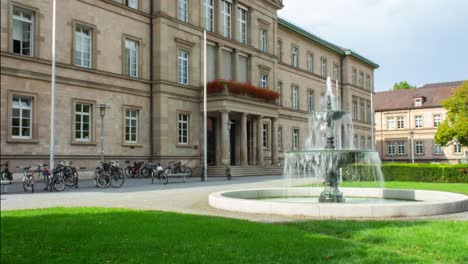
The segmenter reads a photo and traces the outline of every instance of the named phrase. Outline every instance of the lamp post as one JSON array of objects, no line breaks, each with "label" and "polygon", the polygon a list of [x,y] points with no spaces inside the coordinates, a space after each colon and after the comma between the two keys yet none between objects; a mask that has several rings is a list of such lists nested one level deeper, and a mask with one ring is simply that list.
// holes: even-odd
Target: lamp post
[{"label": "lamp post", "polygon": [[101,163],[104,163],[104,119],[105,113],[107,106],[106,104],[100,104],[99,107],[100,111],[101,123],[101,130],[100,147]]},{"label": "lamp post", "polygon": [[411,139],[410,137],[411,141],[411,163],[414,164],[414,151],[415,153],[414,146],[414,131],[411,131],[410,133]]},{"label": "lamp post", "polygon": [[[228,160],[226,166],[227,164],[226,175],[229,181],[230,179],[231,181],[231,144],[229,144],[228,154]],[[231,139],[231,126],[236,123],[234,122],[229,121],[225,124],[227,124],[228,136],[229,143],[230,143]]]}]

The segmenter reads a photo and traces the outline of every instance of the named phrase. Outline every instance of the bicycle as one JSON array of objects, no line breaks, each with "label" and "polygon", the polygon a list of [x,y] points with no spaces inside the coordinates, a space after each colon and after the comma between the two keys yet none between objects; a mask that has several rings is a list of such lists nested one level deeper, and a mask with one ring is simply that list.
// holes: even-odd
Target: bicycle
[{"label": "bicycle", "polygon": [[17,168],[22,168],[23,170],[23,178],[22,182],[24,191],[27,192],[32,191],[30,192],[34,193],[34,183],[33,176],[30,170],[31,170],[31,167],[25,166],[17,166]]},{"label": "bicycle", "polygon": [[112,161],[108,163],[102,163],[102,167],[96,167],[95,174],[95,182],[97,187],[102,188],[106,188],[110,186],[114,188],[119,188],[123,185],[124,181],[124,174],[123,170],[119,166],[118,161]]},{"label": "bicycle", "polygon": [[166,174],[164,172],[164,168],[159,164],[151,164],[147,165],[150,166],[149,171],[150,174],[151,172],[152,184],[154,184],[154,179],[156,178],[164,185],[168,183],[168,178]]},{"label": "bicycle", "polygon": [[135,161],[131,162],[127,160],[128,161],[124,162],[128,164],[124,171],[125,176],[129,178],[134,178],[142,176],[141,170],[144,164],[145,163],[141,161],[139,162]]},{"label": "bicycle", "polygon": [[58,174],[62,176],[64,180],[67,187],[73,187],[78,188],[78,173],[76,168],[71,166],[72,163],[68,161],[59,161],[56,168],[53,171],[53,175]]},{"label": "bicycle", "polygon": [[46,164],[39,164],[35,170],[34,169],[33,174],[35,173],[40,174],[44,177],[45,185],[44,191],[48,191],[52,192],[54,190],[61,192],[65,189],[65,183],[64,178],[61,176],[63,175],[51,173],[49,169]]},{"label": "bicycle", "polygon": [[170,162],[164,171],[165,174],[178,174],[180,173],[187,174],[189,178],[190,177],[192,176],[192,169],[179,161],[180,162],[174,163],[176,162]]},{"label": "bicycle", "polygon": [[0,164],[0,166],[4,166],[4,169],[1,171],[0,176],[2,181],[10,181],[10,185],[13,179],[12,174],[9,170],[9,163],[8,161],[3,164]]}]

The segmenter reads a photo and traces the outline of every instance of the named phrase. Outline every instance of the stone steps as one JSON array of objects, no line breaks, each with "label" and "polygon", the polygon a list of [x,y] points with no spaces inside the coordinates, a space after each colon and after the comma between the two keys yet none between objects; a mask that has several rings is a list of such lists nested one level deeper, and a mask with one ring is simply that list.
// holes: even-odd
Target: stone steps
[{"label": "stone steps", "polygon": [[[231,166],[231,174],[233,177],[252,176],[267,176],[283,175],[283,167],[281,166]],[[225,176],[226,167],[222,166],[208,166],[208,177],[221,176]]]}]

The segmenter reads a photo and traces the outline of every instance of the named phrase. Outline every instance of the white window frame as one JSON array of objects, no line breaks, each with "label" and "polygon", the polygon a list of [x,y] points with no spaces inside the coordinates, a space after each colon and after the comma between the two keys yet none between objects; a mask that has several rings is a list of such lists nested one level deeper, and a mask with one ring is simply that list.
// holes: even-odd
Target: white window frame
[{"label": "white window frame", "polygon": [[298,106],[299,92],[299,87],[295,85],[293,86],[292,87],[292,109],[294,110],[298,110]]},{"label": "white window frame", "polygon": [[269,145],[268,142],[269,144],[269,125],[267,124],[263,124],[263,149],[268,149]]},{"label": "white window frame", "polygon": [[352,110],[353,118],[354,120],[358,120],[359,118],[358,106],[358,102],[357,98],[354,97],[352,102],[353,112]]},{"label": "white window frame", "polygon": [[189,22],[188,15],[188,0],[177,0],[177,15],[179,20],[187,23]]},{"label": "white window frame", "polygon": [[359,72],[359,87],[364,88],[364,74],[363,72]]},{"label": "white window frame", "polygon": [[280,79],[280,81],[278,81],[277,86],[277,91],[279,95],[278,99],[277,101],[278,105],[282,105],[282,101],[283,89],[283,83]]},{"label": "white window frame", "polygon": [[293,146],[292,146],[295,151],[299,150],[299,129],[297,128],[293,128]]},{"label": "white window frame", "polygon": [[395,142],[388,142],[387,147],[387,151],[388,155],[393,156],[397,153],[396,152]]},{"label": "white window frame", "polygon": [[454,154],[462,154],[462,145],[458,142],[453,142],[453,148]]},{"label": "white window frame", "polygon": [[214,1],[216,0],[204,0],[204,4],[205,24],[205,28],[207,31],[214,32],[215,28],[215,20],[214,5]]},{"label": "white window frame", "polygon": [[190,142],[190,114],[186,113],[178,113],[178,144],[183,145],[188,145]]},{"label": "white window frame", "polygon": [[405,128],[405,124],[404,117],[400,116],[398,117],[397,118],[397,129],[403,129]]},{"label": "white window frame", "polygon": [[261,74],[260,77],[260,83],[259,83],[261,88],[267,88],[268,86],[268,75],[266,74]]},{"label": "white window frame", "polygon": [[[126,108],[125,111],[125,132],[124,130],[125,136],[125,142],[127,143],[131,143],[135,144],[139,142],[139,127],[140,121],[139,123],[140,114],[140,110],[138,109],[130,108]],[[136,140],[132,140],[132,135],[134,135]],[[135,122],[133,126],[132,121],[136,121]],[[128,129],[128,134],[127,131],[127,127]]]},{"label": "white window frame", "polygon": [[314,107],[314,91],[310,89],[311,90],[308,90],[307,98],[308,106],[308,112],[310,113],[314,111],[315,110]]},{"label": "white window frame", "polygon": [[438,128],[438,127],[440,124],[442,119],[440,114],[435,114],[437,115],[433,115],[433,120],[434,128]]},{"label": "white window frame", "polygon": [[135,78],[139,77],[139,71],[138,67],[139,63],[139,43],[138,41],[126,38],[125,41],[125,63],[126,75],[131,77],[135,77]]},{"label": "white window frame", "polygon": [[371,91],[371,81],[370,76],[368,73],[366,76],[366,89],[369,91]]},{"label": "white window frame", "polygon": [[189,85],[189,52],[184,50],[179,49],[178,52],[178,83],[181,84],[185,85]]},{"label": "white window frame", "polygon": [[[20,53],[16,53],[14,54],[18,54],[26,56],[34,56],[34,22],[35,24],[34,17],[34,12],[29,11],[18,7],[13,7],[12,40],[14,42],[15,39],[15,35],[17,36],[21,35],[20,39],[16,39],[21,42],[20,43]],[[29,54],[23,54],[23,43],[25,42],[23,37],[24,37],[25,32],[23,32],[23,24],[25,23],[29,24],[29,41],[30,45],[29,50]],[[15,34],[15,21],[19,22],[20,24],[20,33]],[[14,14],[16,10],[17,11],[21,14],[19,16]],[[31,19],[29,19],[25,16],[29,15]],[[12,42],[13,50],[14,52],[14,43],[13,44]]]},{"label": "white window frame", "polygon": [[334,64],[333,69],[333,77],[335,81],[339,79],[339,66],[336,64]]},{"label": "white window frame", "polygon": [[239,42],[243,44],[247,44],[248,38],[248,9],[242,6],[238,6],[238,30],[239,36],[238,34],[239,40]]},{"label": "white window frame", "polygon": [[438,144],[434,143],[434,154],[443,154],[443,152],[442,147]]},{"label": "white window frame", "polygon": [[[75,65],[81,67],[88,68],[92,68],[93,63],[92,58],[93,48],[92,50],[93,41],[92,37],[93,35],[92,28],[89,28],[81,25],[77,25],[75,29]],[[86,50],[85,52],[84,48],[86,39],[88,42],[89,40],[89,48],[87,52],[89,56],[90,57],[86,58],[85,57]],[[89,60],[89,66],[84,63],[85,59]],[[83,32],[87,31],[89,35],[87,35]],[[79,58],[80,62],[77,62]]]},{"label": "white window frame", "polygon": [[309,52],[307,54],[307,71],[311,73],[313,73],[313,54]]},{"label": "white window frame", "polygon": [[139,8],[138,5],[139,0],[126,0],[126,2],[127,6],[134,9],[138,9]]},{"label": "white window frame", "polygon": [[263,29],[261,29],[260,32],[260,49],[262,52],[266,52],[268,51],[267,46],[267,39],[268,41],[267,36],[267,30]]},{"label": "white window frame", "polygon": [[360,120],[362,121],[366,121],[365,107],[365,103],[362,99],[358,100],[360,101]]},{"label": "white window frame", "polygon": [[414,102],[414,106],[417,107],[423,106],[422,105],[422,98],[415,98]]},{"label": "white window frame", "polygon": [[278,127],[277,135],[278,139],[278,143],[277,141],[278,146],[278,150],[281,151],[283,150],[283,127],[279,126],[281,127]]},{"label": "white window frame", "polygon": [[221,0],[222,28],[222,32],[224,37],[229,38],[233,37],[232,36],[232,23],[231,19],[232,15],[232,2],[229,0]]},{"label": "white window frame", "polygon": [[327,78],[327,60],[325,58],[321,58],[321,73],[322,77]]},{"label": "white window frame", "polygon": [[292,66],[296,68],[298,68],[299,64],[298,66],[298,58],[299,48],[295,46],[293,46],[292,49]]},{"label": "white window frame", "polygon": [[356,69],[352,69],[352,84],[356,86],[357,86],[357,71]]},{"label": "white window frame", "polygon": [[387,129],[390,130],[394,130],[395,128],[395,118],[393,117],[387,117]]},{"label": "white window frame", "polygon": [[283,45],[282,40],[278,40],[277,43],[277,53],[279,54],[277,54],[279,62],[282,62],[283,60]]},{"label": "white window frame", "polygon": [[418,142],[415,142],[415,154],[418,155],[423,155],[424,153],[424,143],[420,141],[416,141]]},{"label": "white window frame", "polygon": [[[92,139],[92,135],[93,113],[93,104],[87,103],[77,102],[74,106],[75,121],[74,128],[74,137],[75,141],[80,142],[90,142]],[[84,131],[85,133],[84,127],[83,129],[85,123],[83,120],[86,115],[88,118],[88,138],[84,137]],[[88,106],[89,112],[84,112],[84,106]],[[77,131],[76,126],[79,122],[80,127]],[[78,137],[76,136],[76,132],[79,132],[80,136]],[[80,106],[80,111],[77,111],[77,106]],[[77,115],[78,116],[80,116],[80,121],[78,121]]]},{"label": "white window frame", "polygon": [[406,146],[405,142],[400,141],[400,143],[399,141],[397,145],[398,151],[398,155],[405,155],[406,153]]},{"label": "white window frame", "polygon": [[415,117],[415,128],[422,128],[423,126],[423,119],[422,115],[418,115],[416,116]]},{"label": "white window frame", "polygon": [[[33,122],[33,100],[31,97],[17,96],[12,96],[12,103],[11,126],[11,132],[12,138],[23,139],[32,139],[33,127],[32,128]],[[29,127],[23,127],[23,120],[29,120]],[[23,128],[29,129],[29,135],[23,135]],[[18,119],[19,125],[17,126],[13,126],[13,119]],[[18,135],[13,135],[13,128],[18,127]],[[19,112],[19,116],[14,116],[13,112],[16,108]],[[29,116],[23,113],[29,109]],[[15,105],[15,100],[16,98],[19,104]],[[27,102],[24,106],[23,101]]]}]

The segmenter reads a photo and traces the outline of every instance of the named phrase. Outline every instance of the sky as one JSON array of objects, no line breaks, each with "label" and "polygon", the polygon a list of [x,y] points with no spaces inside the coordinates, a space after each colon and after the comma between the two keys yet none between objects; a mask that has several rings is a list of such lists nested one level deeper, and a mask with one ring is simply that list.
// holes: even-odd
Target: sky
[{"label": "sky", "polygon": [[395,82],[406,81],[418,87],[428,83],[468,80],[468,0],[316,0],[283,0],[284,8],[279,12],[279,16],[334,44],[350,49],[379,64],[380,68],[375,71],[375,91],[391,90]]}]

